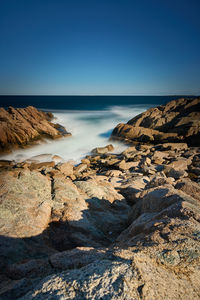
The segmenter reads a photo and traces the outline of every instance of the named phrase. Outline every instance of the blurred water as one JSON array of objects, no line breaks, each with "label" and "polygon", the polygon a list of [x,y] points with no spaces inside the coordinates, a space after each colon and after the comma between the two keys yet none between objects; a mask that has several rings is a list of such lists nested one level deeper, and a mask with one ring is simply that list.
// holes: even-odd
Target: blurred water
[{"label": "blurred water", "polygon": [[[109,138],[114,127],[121,122],[126,122],[131,118],[146,110],[150,105],[145,104],[145,105],[126,105],[111,106],[105,109],[101,110],[51,110],[56,118],[54,122],[58,123],[64,126],[68,131],[72,133],[72,137],[63,138],[58,140],[47,140],[41,144],[25,149],[16,150],[2,158],[17,161],[22,161],[37,155],[48,154],[61,156],[64,160],[64,161],[73,160],[78,163],[86,155],[90,153],[93,148],[101,146],[105,146],[110,143]],[[117,142],[112,142],[115,148],[114,152],[118,153],[124,150],[126,147],[123,143]],[[39,161],[47,161],[51,159],[51,156],[42,156]]]}]

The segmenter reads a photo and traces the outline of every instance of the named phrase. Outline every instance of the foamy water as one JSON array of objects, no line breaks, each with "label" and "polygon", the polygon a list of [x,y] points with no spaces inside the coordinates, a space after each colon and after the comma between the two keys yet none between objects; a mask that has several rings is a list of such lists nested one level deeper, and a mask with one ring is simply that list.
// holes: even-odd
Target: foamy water
[{"label": "foamy water", "polygon": [[[148,108],[147,105],[143,106],[134,105],[136,106],[112,106],[105,110],[93,111],[80,111],[62,110],[52,111],[56,119],[53,121],[64,126],[68,131],[72,133],[72,137],[63,138],[55,141],[47,140],[39,145],[34,146],[30,148],[16,150],[9,154],[0,157],[2,159],[14,160],[20,162],[35,156],[46,154],[51,154],[47,156],[40,157],[39,161],[46,161],[51,160],[51,155],[58,155],[62,157],[64,161],[73,160],[77,163],[94,148],[105,146],[110,143],[109,138],[114,127],[121,122],[126,122],[133,117],[139,114]],[[113,152],[118,153],[122,152],[127,146],[122,143],[111,141],[115,149]]]}]

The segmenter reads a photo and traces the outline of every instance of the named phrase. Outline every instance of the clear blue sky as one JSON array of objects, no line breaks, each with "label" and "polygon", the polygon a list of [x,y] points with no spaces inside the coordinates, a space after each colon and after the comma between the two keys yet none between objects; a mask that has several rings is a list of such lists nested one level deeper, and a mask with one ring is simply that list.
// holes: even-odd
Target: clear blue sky
[{"label": "clear blue sky", "polygon": [[90,0],[0,0],[0,94],[47,94],[57,95],[88,94],[153,95],[176,94],[200,94],[200,0]]}]

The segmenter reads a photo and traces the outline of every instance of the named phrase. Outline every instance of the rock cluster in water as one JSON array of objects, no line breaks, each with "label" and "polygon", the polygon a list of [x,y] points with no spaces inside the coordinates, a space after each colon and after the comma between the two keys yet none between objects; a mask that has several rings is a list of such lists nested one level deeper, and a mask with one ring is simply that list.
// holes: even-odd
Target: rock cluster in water
[{"label": "rock cluster in water", "polygon": [[61,163],[57,156],[55,161],[43,163],[27,161],[20,163],[0,161],[0,254],[1,277],[0,290],[0,299],[199,299],[200,293],[200,147],[189,147],[183,140],[182,143],[165,143],[153,145],[142,144],[132,145],[120,154],[113,154],[111,145],[95,149],[92,154],[85,157],[79,165],[74,166],[69,162]]},{"label": "rock cluster in water", "polygon": [[8,151],[13,149],[15,147],[21,147],[29,145],[34,143],[39,140],[43,138],[49,138],[53,139],[58,138],[64,136],[70,136],[71,134],[67,132],[63,126],[50,122],[53,118],[53,114],[49,112],[46,113],[38,110],[31,106],[24,108],[20,108],[16,109],[10,106],[6,111],[4,108],[0,108],[0,152]]}]

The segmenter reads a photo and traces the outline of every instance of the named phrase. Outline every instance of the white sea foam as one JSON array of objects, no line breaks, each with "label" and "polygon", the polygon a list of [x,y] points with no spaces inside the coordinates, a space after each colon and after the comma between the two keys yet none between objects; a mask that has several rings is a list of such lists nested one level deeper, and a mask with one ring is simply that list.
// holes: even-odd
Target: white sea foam
[{"label": "white sea foam", "polygon": [[[9,154],[0,158],[2,159],[6,159],[18,161],[23,161],[34,156],[46,154],[58,155],[62,157],[64,161],[73,160],[78,163],[86,155],[90,153],[93,148],[107,145],[109,143],[109,137],[114,127],[121,122],[126,122],[131,118],[139,114],[143,111],[147,109],[147,106],[137,106],[115,106],[109,107],[105,110],[97,111],[71,111],[63,110],[52,111],[56,119],[55,122],[64,126],[68,131],[72,133],[72,137],[64,138],[55,141],[47,140],[39,145],[34,146],[30,148],[16,150]],[[126,147],[123,143],[111,141],[115,148],[115,154],[123,151]],[[47,157],[46,155],[39,158],[40,161],[46,161],[51,159],[51,155]]]}]

